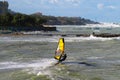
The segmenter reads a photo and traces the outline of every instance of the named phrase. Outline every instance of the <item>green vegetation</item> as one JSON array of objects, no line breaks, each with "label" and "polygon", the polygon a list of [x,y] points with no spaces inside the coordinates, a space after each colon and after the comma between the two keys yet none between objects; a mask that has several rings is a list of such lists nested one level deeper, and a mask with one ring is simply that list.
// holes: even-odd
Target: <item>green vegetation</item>
[{"label": "green vegetation", "polygon": [[91,20],[79,17],[61,17],[47,16],[42,16],[47,20],[46,24],[53,25],[79,25],[92,24],[97,24],[97,22],[91,21]]},{"label": "green vegetation", "polygon": [[[16,27],[22,28],[22,27],[26,28],[27,27],[31,27],[33,29],[37,27],[38,27],[38,28],[42,26],[42,24],[46,22],[46,20],[41,17],[37,17],[24,14],[17,13],[13,15],[14,14],[7,13],[5,14],[0,15],[0,26],[5,26],[4,27],[0,27],[2,29],[0,30],[5,30],[11,28],[11,29],[14,28],[18,28]],[[10,27],[11,26],[13,27]]]},{"label": "green vegetation", "polygon": [[5,14],[1,14],[0,17],[0,30],[4,30],[17,31],[17,32],[20,31],[31,31],[40,30],[44,30],[44,27],[41,25],[46,22],[46,18],[45,20],[44,18],[39,16],[40,17],[36,16],[28,15],[19,13],[13,14],[7,13]]},{"label": "green vegetation", "polygon": [[59,17],[49,16],[39,15],[35,14],[29,15],[18,13],[13,14],[7,13],[3,14],[1,14],[0,17],[0,30],[4,30],[17,31],[30,31],[41,30],[48,31],[46,30],[54,31],[57,29],[55,28],[51,28],[53,29],[49,28],[43,27],[43,24],[48,25],[82,25],[92,23],[96,23],[94,22],[83,18],[77,17]]},{"label": "green vegetation", "polygon": [[36,13],[32,14],[32,16],[41,17],[44,19],[46,19],[46,23],[44,24],[51,25],[79,25],[92,24],[97,24],[98,22],[91,21],[91,20],[79,17],[61,17],[49,16],[43,15],[40,13]]}]

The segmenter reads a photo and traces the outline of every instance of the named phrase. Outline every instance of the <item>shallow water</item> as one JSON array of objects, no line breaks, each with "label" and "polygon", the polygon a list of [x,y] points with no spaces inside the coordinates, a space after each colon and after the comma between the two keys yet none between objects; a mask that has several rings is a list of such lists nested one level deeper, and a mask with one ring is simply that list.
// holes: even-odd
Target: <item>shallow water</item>
[{"label": "shallow water", "polygon": [[98,38],[93,36],[87,37],[65,37],[65,52],[68,56],[66,60],[62,63],[57,65],[54,65],[57,61],[53,58],[55,50],[57,46],[57,42],[60,37],[58,36],[48,36],[30,35],[27,35],[23,36],[6,36],[0,37],[0,80],[120,80],[120,43],[120,39],[119,37],[115,38]]}]

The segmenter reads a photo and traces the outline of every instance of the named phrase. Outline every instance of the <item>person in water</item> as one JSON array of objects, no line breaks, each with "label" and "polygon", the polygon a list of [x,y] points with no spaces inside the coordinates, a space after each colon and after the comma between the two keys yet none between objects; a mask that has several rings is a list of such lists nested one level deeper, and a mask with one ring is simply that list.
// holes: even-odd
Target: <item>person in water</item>
[{"label": "person in water", "polygon": [[59,62],[60,62],[64,61],[67,57],[67,55],[66,54],[62,54],[60,57]]},{"label": "person in water", "polygon": [[[64,54],[59,53],[62,51],[55,51],[55,55],[59,55],[60,57],[53,57],[58,60],[58,64],[59,63],[63,61],[68,57],[66,56],[68,55]],[[62,55],[60,55],[60,54],[61,54]]]}]

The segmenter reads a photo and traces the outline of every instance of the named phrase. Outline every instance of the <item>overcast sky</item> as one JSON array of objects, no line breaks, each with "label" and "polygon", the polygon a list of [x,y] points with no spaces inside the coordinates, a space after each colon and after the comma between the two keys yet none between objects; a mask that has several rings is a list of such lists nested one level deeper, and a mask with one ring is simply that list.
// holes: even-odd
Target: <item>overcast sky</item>
[{"label": "overcast sky", "polygon": [[[23,13],[30,14],[37,12],[40,12],[44,14],[45,15],[62,16],[79,17],[81,17],[89,19],[96,21],[103,22],[120,22],[120,0],[5,0],[9,2],[9,9],[13,10],[14,11]],[[1,1],[3,0],[0,0]]]}]

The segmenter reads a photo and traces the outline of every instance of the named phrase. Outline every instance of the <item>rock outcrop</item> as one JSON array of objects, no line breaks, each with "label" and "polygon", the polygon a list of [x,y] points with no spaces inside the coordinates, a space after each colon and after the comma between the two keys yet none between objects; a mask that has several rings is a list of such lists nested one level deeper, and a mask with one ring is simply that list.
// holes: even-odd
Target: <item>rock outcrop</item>
[{"label": "rock outcrop", "polygon": [[9,5],[7,1],[0,1],[0,14],[4,14],[8,12],[8,7]]}]

